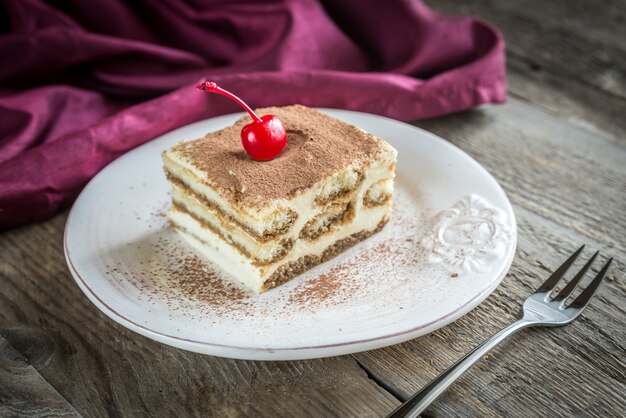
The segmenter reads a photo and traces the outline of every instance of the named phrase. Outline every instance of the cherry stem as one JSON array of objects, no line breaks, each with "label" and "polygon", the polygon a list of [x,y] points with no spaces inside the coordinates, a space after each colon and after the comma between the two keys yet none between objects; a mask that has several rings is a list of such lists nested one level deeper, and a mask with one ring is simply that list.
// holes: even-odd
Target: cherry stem
[{"label": "cherry stem", "polygon": [[245,102],[235,95],[226,90],[223,89],[213,82],[204,82],[197,85],[196,88],[203,91],[211,93],[215,93],[223,95],[231,99],[236,102],[246,110],[254,120],[256,122],[263,122],[256,114]]}]

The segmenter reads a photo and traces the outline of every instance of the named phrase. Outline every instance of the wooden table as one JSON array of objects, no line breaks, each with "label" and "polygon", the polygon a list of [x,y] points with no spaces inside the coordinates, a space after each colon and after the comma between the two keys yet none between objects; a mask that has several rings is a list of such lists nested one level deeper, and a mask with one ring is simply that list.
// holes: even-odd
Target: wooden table
[{"label": "wooden table", "polygon": [[357,354],[318,360],[286,362],[236,361],[195,354],[168,347],[127,330],[106,317],[82,294],[66,268],[62,247],[62,234],[67,211],[49,221],[5,232],[0,235],[0,416],[22,415],[149,416],[339,416],[383,416],[492,333],[516,318],[521,301],[572,251],[582,243],[588,244],[587,255],[597,248],[604,257],[616,257],[610,276],[581,318],[565,328],[528,330],[516,335],[461,378],[424,416],[622,416],[626,411],[625,321],[626,175],[626,7],[624,2],[558,1],[497,1],[465,2],[448,0],[431,3],[442,12],[480,15],[502,29],[508,44],[509,100],[505,105],[492,106],[415,124],[444,137],[473,156],[495,176],[512,200],[519,224],[519,243],[512,269],[496,292],[464,318],[427,336],[392,347]]}]

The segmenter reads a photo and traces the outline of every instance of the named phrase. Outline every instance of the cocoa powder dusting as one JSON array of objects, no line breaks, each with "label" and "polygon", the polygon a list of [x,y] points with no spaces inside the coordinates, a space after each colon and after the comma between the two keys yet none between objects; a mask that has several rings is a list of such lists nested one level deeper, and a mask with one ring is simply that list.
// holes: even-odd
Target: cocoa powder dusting
[{"label": "cocoa powder dusting", "polygon": [[282,120],[287,130],[287,145],[283,152],[274,160],[261,162],[252,160],[245,152],[241,145],[240,133],[243,126],[251,122],[250,116],[244,116],[233,125],[199,139],[177,144],[165,153],[176,154],[207,176],[207,180],[223,198],[242,204],[256,206],[263,205],[276,199],[290,198],[302,191],[307,190],[314,184],[332,174],[351,165],[368,162],[375,153],[387,145],[381,140],[358,128],[301,105],[265,108],[255,110],[259,115],[274,114]]},{"label": "cocoa powder dusting", "polygon": [[288,301],[288,305],[305,305],[313,303],[322,303],[337,293],[341,287],[341,283],[338,276],[334,271],[326,274],[322,274],[308,281],[297,287],[289,296]]},{"label": "cocoa powder dusting", "polygon": [[[203,312],[211,311],[220,314],[243,311],[250,300],[251,294],[229,279],[213,265],[196,254],[178,239],[174,239],[172,230],[169,234],[163,231],[152,244],[153,253],[156,257],[146,261],[139,259],[135,260],[142,268],[129,270],[121,264],[117,266],[107,266],[107,274],[122,275],[135,286],[140,289],[150,303],[163,302],[173,311],[183,310],[185,314],[195,312],[199,309]],[[137,254],[145,254],[145,250],[136,249]],[[155,212],[152,216],[161,217],[160,213]],[[129,251],[133,252],[132,245]]]},{"label": "cocoa powder dusting", "polygon": [[[150,213],[151,223],[159,230],[152,235],[151,241],[141,243],[130,243],[121,250],[116,262],[106,266],[106,276],[121,276],[125,279],[113,279],[122,292],[136,290],[152,304],[166,304],[171,315],[183,315],[196,320],[219,321],[220,315],[235,318],[252,318],[281,315],[287,318],[295,313],[316,312],[381,296],[381,285],[389,289],[406,284],[415,268],[423,263],[424,251],[419,243],[424,226],[412,216],[405,216],[400,204],[394,211],[391,222],[380,232],[332,261],[295,278],[293,282],[259,295],[253,294],[202,257],[197,255],[175,232],[168,228],[161,208]],[[141,268],[131,267],[138,264]]]},{"label": "cocoa powder dusting", "polygon": [[226,280],[213,268],[205,261],[194,255],[189,255],[175,261],[180,266],[171,272],[173,280],[182,294],[189,298],[206,304],[212,307],[231,307],[236,306],[236,302],[241,301],[247,297],[246,292],[233,283]]},{"label": "cocoa powder dusting", "polygon": [[[298,285],[289,295],[286,306],[288,309],[302,311],[323,309],[324,307],[335,306],[345,303],[353,302],[359,295],[368,291],[368,282],[354,278],[363,268],[371,263],[376,263],[380,266],[386,263],[389,267],[388,274],[392,274],[394,269],[403,264],[405,265],[417,262],[419,255],[416,251],[412,256],[407,257],[406,251],[399,248],[397,239],[386,239],[369,248],[363,249],[358,253],[344,260],[330,269],[327,273],[319,274]],[[404,242],[412,242],[411,239]]]}]

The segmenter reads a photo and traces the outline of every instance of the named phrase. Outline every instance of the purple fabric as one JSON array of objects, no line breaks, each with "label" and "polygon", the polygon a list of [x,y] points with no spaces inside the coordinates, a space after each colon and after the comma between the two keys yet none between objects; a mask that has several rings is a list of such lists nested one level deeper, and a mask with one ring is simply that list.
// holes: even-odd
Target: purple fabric
[{"label": "purple fabric", "polygon": [[352,109],[409,121],[464,110],[483,103],[505,101],[504,41],[494,28],[474,18],[436,15],[419,1],[336,0],[332,1],[297,0],[219,2],[210,0],[48,0],[2,0],[0,10],[0,229],[45,219],[72,202],[86,182],[111,161],[127,151],[174,128],[204,118],[241,110],[228,99],[200,93],[192,87],[201,80],[209,79],[238,94],[253,107],[299,103],[306,105]]}]

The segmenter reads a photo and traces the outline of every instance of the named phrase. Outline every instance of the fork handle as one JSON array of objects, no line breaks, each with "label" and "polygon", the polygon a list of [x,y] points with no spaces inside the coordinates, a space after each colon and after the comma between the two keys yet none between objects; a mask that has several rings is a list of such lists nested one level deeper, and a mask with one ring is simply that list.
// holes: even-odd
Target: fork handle
[{"label": "fork handle", "polygon": [[421,413],[467,370],[486,354],[507,337],[522,329],[532,325],[535,322],[525,319],[521,319],[516,322],[511,324],[489,338],[473,350],[458,361],[420,391],[407,400],[389,415],[388,418],[396,418],[405,417],[416,418]]}]

